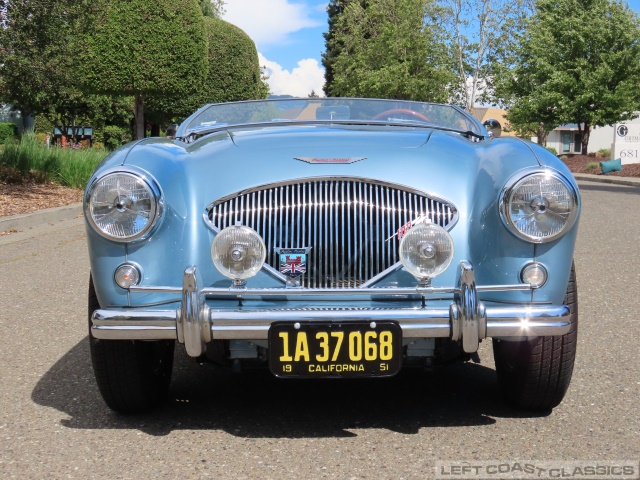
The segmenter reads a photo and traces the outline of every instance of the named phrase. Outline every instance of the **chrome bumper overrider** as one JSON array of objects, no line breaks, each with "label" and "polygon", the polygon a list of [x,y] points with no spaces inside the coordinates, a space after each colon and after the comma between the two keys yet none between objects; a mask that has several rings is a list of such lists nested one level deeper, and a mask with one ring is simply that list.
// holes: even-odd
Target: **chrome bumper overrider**
[{"label": "chrome bumper overrider", "polygon": [[[566,305],[530,306],[526,305],[485,307],[478,299],[478,292],[518,290],[531,290],[529,284],[490,286],[476,286],[473,268],[469,262],[461,261],[459,269],[458,287],[375,288],[331,289],[266,289],[210,288],[198,289],[194,267],[188,267],[184,273],[183,287],[130,287],[131,292],[182,293],[182,303],[180,308],[172,310],[158,310],[138,308],[98,309],[92,315],[92,334],[95,338],[110,340],[152,340],[175,339],[184,344],[188,355],[198,357],[205,352],[206,344],[213,340],[230,339],[266,340],[271,323],[277,321],[301,322],[318,320],[367,321],[393,320],[399,323],[404,338],[426,338],[445,337],[461,341],[465,352],[472,353],[478,349],[479,341],[487,337],[519,337],[564,335],[570,330],[569,309]],[[210,308],[204,299],[219,297],[244,299],[273,296],[286,297],[348,296],[365,295],[369,297],[384,296],[446,294],[454,293],[454,300],[448,308],[431,308],[427,306],[412,308],[325,308],[247,309],[240,307],[234,310]]]}]

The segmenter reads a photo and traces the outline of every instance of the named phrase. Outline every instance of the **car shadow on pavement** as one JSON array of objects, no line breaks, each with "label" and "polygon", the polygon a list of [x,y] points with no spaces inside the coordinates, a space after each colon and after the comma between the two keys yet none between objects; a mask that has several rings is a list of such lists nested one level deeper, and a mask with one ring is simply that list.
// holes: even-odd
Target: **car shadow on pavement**
[{"label": "car shadow on pavement", "polygon": [[168,401],[156,410],[142,415],[120,415],[110,410],[103,402],[93,376],[87,337],[54,364],[40,380],[32,392],[32,400],[40,405],[53,408],[69,416],[60,423],[68,428],[89,429],[137,429],[151,435],[164,436],[175,430],[222,430],[232,435],[247,438],[287,438],[356,437],[358,429],[369,428],[385,429],[406,434],[416,434],[421,428],[493,425],[497,418],[527,418],[549,415],[516,410],[505,404],[499,394],[495,371],[488,366],[470,363],[453,365],[428,373],[418,370],[407,370],[390,379],[360,380],[285,380],[274,378],[267,369],[246,370],[240,375],[206,365],[199,366],[178,347]]}]

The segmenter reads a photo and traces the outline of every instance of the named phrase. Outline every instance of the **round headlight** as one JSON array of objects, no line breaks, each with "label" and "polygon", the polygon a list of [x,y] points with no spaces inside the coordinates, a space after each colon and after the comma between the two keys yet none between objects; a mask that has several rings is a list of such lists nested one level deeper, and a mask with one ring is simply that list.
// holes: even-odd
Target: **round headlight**
[{"label": "round headlight", "polygon": [[217,234],[212,244],[211,254],[214,265],[222,274],[231,279],[241,281],[256,275],[263,265],[266,257],[266,248],[263,240],[255,230],[245,226],[232,226],[224,229]]},{"label": "round headlight", "polygon": [[108,174],[96,180],[89,189],[86,206],[89,221],[100,235],[111,240],[123,242],[130,241],[140,238],[152,228],[159,214],[158,200],[159,194],[157,190],[152,188],[144,179],[132,173],[119,172]]},{"label": "round headlight", "polygon": [[420,223],[409,230],[402,239],[399,247],[401,262],[410,273],[420,280],[433,278],[442,273],[450,265],[454,252],[454,247],[452,238],[444,228],[434,224]]},{"label": "round headlight", "polygon": [[505,223],[516,236],[534,243],[546,243],[556,239],[566,233],[574,223],[578,212],[578,197],[577,192],[569,182],[559,174],[550,172],[541,172],[527,175],[519,179],[511,186],[504,188],[501,204],[501,214]]}]

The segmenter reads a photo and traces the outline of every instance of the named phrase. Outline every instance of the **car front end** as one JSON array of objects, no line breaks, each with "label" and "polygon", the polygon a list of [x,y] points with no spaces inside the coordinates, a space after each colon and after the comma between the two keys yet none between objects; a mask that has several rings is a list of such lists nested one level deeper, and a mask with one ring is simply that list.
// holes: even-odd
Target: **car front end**
[{"label": "car front end", "polygon": [[563,165],[543,149],[518,139],[482,137],[487,132],[475,124],[475,132],[398,121],[408,108],[385,109],[392,116],[364,124],[331,117],[328,122],[278,122],[233,128],[223,124],[189,137],[187,119],[177,141],[149,139],[115,152],[96,172],[86,191],[85,201],[95,306],[89,318],[92,342],[183,343],[188,356],[239,369],[245,364],[267,365],[275,376],[289,378],[387,377],[410,365],[430,366],[473,355],[484,338],[521,347],[546,338],[566,338],[574,328],[572,306],[566,301],[580,206],[577,186]]}]

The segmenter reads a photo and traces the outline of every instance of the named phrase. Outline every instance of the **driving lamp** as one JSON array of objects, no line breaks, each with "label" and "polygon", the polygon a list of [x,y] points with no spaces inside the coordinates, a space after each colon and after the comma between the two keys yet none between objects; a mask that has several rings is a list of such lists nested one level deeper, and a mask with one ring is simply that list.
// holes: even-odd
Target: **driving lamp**
[{"label": "driving lamp", "polygon": [[264,242],[258,233],[249,227],[236,225],[225,228],[216,235],[211,248],[211,256],[214,264],[220,273],[233,280],[235,285],[240,285],[247,279],[256,275],[264,264],[266,256],[266,248]]},{"label": "driving lamp", "polygon": [[422,283],[427,281],[442,273],[450,265],[454,252],[454,245],[450,234],[443,228],[435,224],[427,223],[419,223],[408,231],[402,238],[399,249],[401,261],[405,268]]}]

